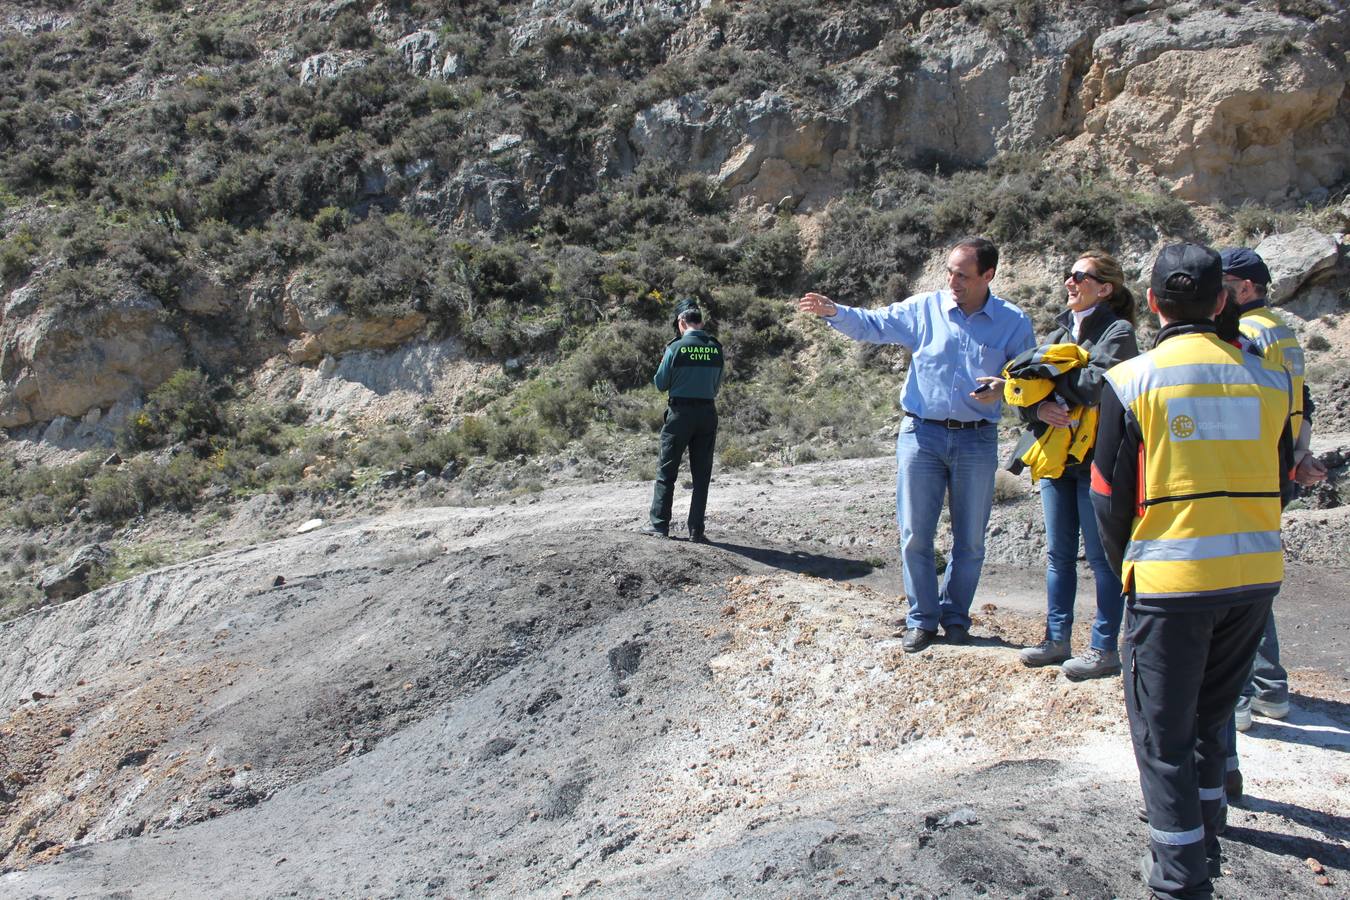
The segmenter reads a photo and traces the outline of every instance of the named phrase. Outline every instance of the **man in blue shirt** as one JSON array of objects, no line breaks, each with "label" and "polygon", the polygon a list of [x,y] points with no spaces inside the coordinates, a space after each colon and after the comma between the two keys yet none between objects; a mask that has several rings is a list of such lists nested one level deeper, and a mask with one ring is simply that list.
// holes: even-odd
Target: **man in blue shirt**
[{"label": "man in blue shirt", "polygon": [[[909,604],[903,650],[921,652],[937,638],[939,624],[952,644],[969,642],[970,610],[981,571],[997,461],[997,425],[1000,415],[1004,364],[1036,344],[1030,317],[989,290],[998,262],[998,249],[985,238],[966,238],[954,245],[947,260],[947,290],[913,296],[877,310],[843,306],[818,293],[807,293],[799,302],[799,310],[823,317],[829,325],[854,340],[900,344],[911,352],[912,358],[901,398],[904,413],[897,441],[897,514],[904,585]],[[940,589],[937,578],[934,543],[943,501],[949,495],[953,547]]]}]

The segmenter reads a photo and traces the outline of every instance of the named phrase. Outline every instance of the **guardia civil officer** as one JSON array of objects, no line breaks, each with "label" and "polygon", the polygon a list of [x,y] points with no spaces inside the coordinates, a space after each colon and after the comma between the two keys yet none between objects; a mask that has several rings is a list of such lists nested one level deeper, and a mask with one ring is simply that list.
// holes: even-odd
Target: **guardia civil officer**
[{"label": "guardia civil officer", "polygon": [[648,523],[641,531],[647,535],[668,537],[673,501],[673,493],[682,457],[687,447],[693,486],[687,521],[689,540],[704,542],[704,516],[712,469],[718,419],[714,401],[723,375],[724,357],[720,343],[704,331],[704,315],[693,300],[685,300],[676,308],[675,327],[679,336],[669,343],[653,381],[657,388],[670,394],[661,434],[660,455]]},{"label": "guardia civil officer", "polygon": [[1110,563],[1119,569],[1126,598],[1126,622],[1122,658],[1127,713],[1149,822],[1150,848],[1140,870],[1154,896],[1168,899],[1210,897],[1221,866],[1218,832],[1224,811],[1225,726],[1244,682],[1284,568],[1280,534],[1281,495],[1288,482],[1293,454],[1289,420],[1293,402],[1292,378],[1281,365],[1242,351],[1217,337],[1213,319],[1223,301],[1220,254],[1207,247],[1181,243],[1163,248],[1155,263],[1147,298],[1161,325],[1153,350],[1107,370],[1090,488],[1101,539]]}]

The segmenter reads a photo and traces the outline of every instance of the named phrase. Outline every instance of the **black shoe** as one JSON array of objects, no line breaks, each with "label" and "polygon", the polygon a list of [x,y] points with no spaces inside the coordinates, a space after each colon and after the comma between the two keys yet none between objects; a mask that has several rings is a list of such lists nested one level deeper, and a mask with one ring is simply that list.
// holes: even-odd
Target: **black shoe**
[{"label": "black shoe", "polygon": [[915,653],[923,651],[937,639],[937,631],[920,628],[908,628],[902,640],[902,650],[907,653]]},{"label": "black shoe", "polygon": [[668,534],[666,530],[657,527],[649,523],[640,529],[640,533],[649,536],[667,538]]},{"label": "black shoe", "polygon": [[1240,771],[1235,769],[1226,773],[1224,787],[1227,800],[1230,805],[1235,805],[1241,801],[1243,796],[1243,777]]},{"label": "black shoe", "polygon": [[944,635],[947,643],[955,645],[967,645],[970,641],[969,631],[965,626],[953,624],[953,625],[944,626]]},{"label": "black shoe", "polygon": [[710,543],[703,530],[691,530],[689,533],[689,541],[695,543],[706,544]]}]

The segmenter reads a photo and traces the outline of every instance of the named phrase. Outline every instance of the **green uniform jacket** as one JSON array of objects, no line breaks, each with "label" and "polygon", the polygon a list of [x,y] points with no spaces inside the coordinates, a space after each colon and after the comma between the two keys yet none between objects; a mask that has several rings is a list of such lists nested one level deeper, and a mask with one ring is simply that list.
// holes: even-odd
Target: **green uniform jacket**
[{"label": "green uniform jacket", "polygon": [[668,392],[671,398],[712,400],[717,394],[722,376],[724,359],[720,343],[702,330],[689,330],[681,337],[669,343],[662,361],[653,379],[653,383],[660,390]]}]

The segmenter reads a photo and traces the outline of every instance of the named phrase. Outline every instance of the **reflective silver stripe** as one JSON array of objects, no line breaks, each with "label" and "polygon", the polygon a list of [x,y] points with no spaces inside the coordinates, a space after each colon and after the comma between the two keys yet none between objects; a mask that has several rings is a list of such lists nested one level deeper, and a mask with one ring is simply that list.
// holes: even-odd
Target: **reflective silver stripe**
[{"label": "reflective silver stripe", "polygon": [[1259,532],[1247,532],[1187,538],[1131,540],[1127,548],[1125,559],[1131,561],[1193,561],[1257,553],[1277,552],[1282,549],[1279,530]]},{"label": "reflective silver stripe", "polygon": [[1265,322],[1245,320],[1241,321],[1240,330],[1254,342],[1264,353],[1279,343],[1289,342],[1287,346],[1281,348],[1281,358],[1295,376],[1304,375],[1304,357],[1294,332],[1285,325],[1269,325]]},{"label": "reflective silver stripe", "polygon": [[1115,389],[1123,406],[1128,408],[1142,392],[1144,383],[1158,367],[1150,354],[1145,354],[1110,369],[1106,374],[1107,379]]},{"label": "reflective silver stripe", "polygon": [[1219,787],[1215,788],[1199,788],[1199,799],[1202,801],[1210,801],[1222,799],[1224,795],[1224,787]]},{"label": "reflective silver stripe", "polygon": [[1243,364],[1195,363],[1164,367],[1158,367],[1146,356],[1137,358],[1146,362],[1136,365],[1137,370],[1126,381],[1110,378],[1124,406],[1128,407],[1146,391],[1161,388],[1194,385],[1245,385],[1253,383],[1288,394],[1291,390],[1289,376],[1281,369],[1268,369],[1256,358],[1244,359]]},{"label": "reflective silver stripe", "polygon": [[1202,841],[1204,837],[1204,830],[1203,826],[1183,832],[1169,832],[1158,830],[1150,825],[1149,830],[1151,839],[1160,844],[1168,846],[1182,846]]}]

